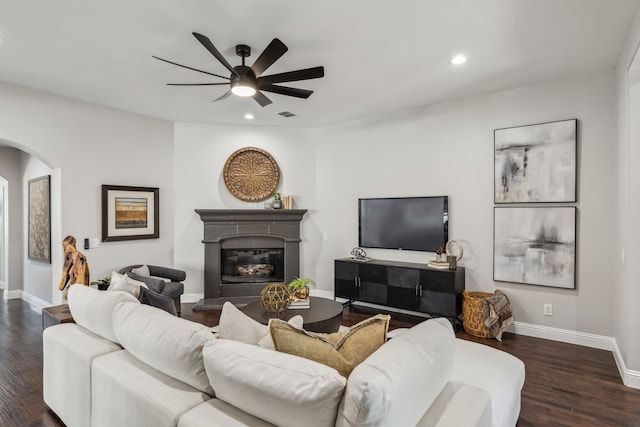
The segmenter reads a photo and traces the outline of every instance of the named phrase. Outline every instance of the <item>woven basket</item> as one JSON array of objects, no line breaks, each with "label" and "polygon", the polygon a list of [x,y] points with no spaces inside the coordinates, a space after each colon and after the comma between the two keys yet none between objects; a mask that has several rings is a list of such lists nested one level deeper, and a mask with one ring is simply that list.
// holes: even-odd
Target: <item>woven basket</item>
[{"label": "woven basket", "polygon": [[477,337],[486,338],[495,338],[495,335],[490,333],[490,332],[484,323],[483,298],[492,296],[492,293],[480,292],[470,292],[465,290],[463,293],[463,326],[465,331],[469,334]]}]

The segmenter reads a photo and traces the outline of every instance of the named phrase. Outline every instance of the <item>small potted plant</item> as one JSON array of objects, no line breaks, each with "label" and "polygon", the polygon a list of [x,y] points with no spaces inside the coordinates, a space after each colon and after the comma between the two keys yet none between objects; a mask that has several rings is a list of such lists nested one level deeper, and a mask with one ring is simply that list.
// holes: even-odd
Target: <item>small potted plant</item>
[{"label": "small potted plant", "polygon": [[293,292],[294,296],[299,299],[304,299],[308,298],[309,294],[309,286],[315,286],[316,284],[314,280],[309,278],[300,278],[296,277],[295,279],[288,284],[289,289]]},{"label": "small potted plant", "polygon": [[280,193],[276,192],[273,195],[273,199],[272,208],[275,209],[281,209],[282,207],[282,202]]},{"label": "small potted plant", "polygon": [[90,285],[95,286],[97,286],[98,290],[102,291],[107,290],[110,285],[111,279],[110,275],[96,281],[90,282]]}]

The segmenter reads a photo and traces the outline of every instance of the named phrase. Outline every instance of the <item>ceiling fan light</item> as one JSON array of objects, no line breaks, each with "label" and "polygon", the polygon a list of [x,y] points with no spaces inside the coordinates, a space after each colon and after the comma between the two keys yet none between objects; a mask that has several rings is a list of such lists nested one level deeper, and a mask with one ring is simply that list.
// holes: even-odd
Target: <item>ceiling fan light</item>
[{"label": "ceiling fan light", "polygon": [[250,97],[256,94],[256,90],[254,87],[247,85],[238,84],[233,86],[231,90],[233,94],[243,97]]}]

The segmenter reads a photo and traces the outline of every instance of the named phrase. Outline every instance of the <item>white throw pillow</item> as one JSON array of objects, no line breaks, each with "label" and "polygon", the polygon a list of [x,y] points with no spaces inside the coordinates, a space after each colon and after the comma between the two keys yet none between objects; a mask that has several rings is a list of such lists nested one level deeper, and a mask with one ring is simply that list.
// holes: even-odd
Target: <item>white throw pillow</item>
[{"label": "white throw pillow", "polygon": [[78,284],[73,284],[69,290],[68,301],[70,310],[75,322],[81,326],[98,335],[113,342],[118,343],[112,324],[112,314],[117,304],[124,302],[130,302],[140,305],[139,301],[127,292],[112,292],[100,291],[89,286]]},{"label": "white throw pillow", "polygon": [[[268,326],[255,321],[229,302],[225,302],[223,306],[218,327],[219,338],[255,345],[273,350],[274,348],[269,332]],[[296,328],[301,329],[303,325],[303,317],[300,315],[296,315],[287,322]]]},{"label": "white throw pillow", "polygon": [[121,345],[135,357],[156,369],[212,396],[213,392],[204,368],[202,350],[205,342],[215,339],[209,328],[201,324],[177,317],[166,312],[147,305],[136,305],[123,303],[117,306],[113,313],[113,330]]},{"label": "white throw pillow", "polygon": [[143,282],[133,279],[129,277],[125,274],[120,274],[114,271],[113,270],[111,277],[111,282],[107,290],[110,291],[121,291],[129,293],[136,298],[140,297],[139,296],[140,292],[139,290],[141,286],[147,288],[149,287]]},{"label": "white throw pillow", "polygon": [[279,426],[287,427],[291,426],[312,425],[317,427],[334,426],[337,410],[347,380],[334,369],[304,358],[260,348],[239,342],[221,339],[206,342],[203,352],[206,371],[217,398],[257,417]]},{"label": "white throw pillow", "polygon": [[140,276],[149,277],[151,276],[149,269],[147,265],[143,265],[140,267],[131,269],[131,271],[132,273]]},{"label": "white throw pillow", "polygon": [[455,335],[450,322],[443,318],[426,320],[388,341],[354,369],[349,377],[336,422],[337,427],[360,425],[394,425],[403,426],[416,425],[443,388],[451,375],[455,350]]}]

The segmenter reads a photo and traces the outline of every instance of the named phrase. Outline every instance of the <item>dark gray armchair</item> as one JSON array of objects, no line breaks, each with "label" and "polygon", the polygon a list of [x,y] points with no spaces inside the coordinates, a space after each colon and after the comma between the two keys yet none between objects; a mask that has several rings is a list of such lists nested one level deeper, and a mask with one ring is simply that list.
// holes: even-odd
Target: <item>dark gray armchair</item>
[{"label": "dark gray armchair", "polygon": [[[155,277],[142,276],[134,273],[130,270],[142,267],[142,265],[131,265],[123,268],[118,272],[121,274],[126,274],[133,279],[143,282],[147,285],[149,289],[173,299],[178,316],[181,316],[181,296],[184,292],[184,285],[182,282],[186,277],[186,272],[181,270],[165,267],[148,265],[150,275]],[[169,282],[158,278],[164,278],[170,280]]]}]

